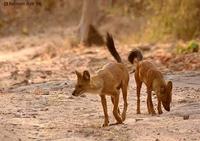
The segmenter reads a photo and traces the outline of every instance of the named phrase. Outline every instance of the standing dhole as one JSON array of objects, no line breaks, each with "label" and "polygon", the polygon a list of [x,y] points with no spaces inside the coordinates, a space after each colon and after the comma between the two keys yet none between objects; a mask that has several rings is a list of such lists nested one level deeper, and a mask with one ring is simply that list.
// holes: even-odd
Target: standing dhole
[{"label": "standing dhole", "polygon": [[[134,63],[136,63],[135,78],[136,83],[137,87],[137,114],[140,114],[140,92],[143,81],[144,82],[147,88],[147,103],[148,113],[154,115],[155,113],[154,107],[153,106],[151,92],[153,91],[156,93],[158,102],[157,109],[159,114],[162,114],[161,103],[166,111],[170,111],[170,105],[172,97],[172,83],[173,82],[169,81],[166,83],[161,73],[152,63],[147,61],[143,61],[143,57],[141,52],[138,50],[136,49],[131,51],[128,57],[129,62],[133,64]],[[134,59],[138,58],[137,59],[137,60]]]},{"label": "standing dhole", "polygon": [[[91,77],[89,71],[86,70],[81,73],[77,71],[76,70],[77,79],[77,83],[73,92],[72,95],[77,96],[78,96],[86,92],[96,94],[100,96],[102,105],[103,106],[104,116],[105,117],[103,126],[108,126],[109,124],[109,119],[107,111],[107,107],[106,96],[111,96],[111,100],[114,106],[113,109],[113,114],[116,120],[116,124],[121,124],[126,118],[126,113],[128,104],[127,101],[127,91],[129,79],[129,75],[128,71],[126,67],[122,62],[121,58],[115,48],[114,42],[112,36],[107,33],[106,44],[108,49],[117,62],[106,64],[102,69],[98,71],[96,75],[92,76]],[[122,116],[120,115],[120,111],[118,107],[119,101],[120,88],[122,91],[124,103],[124,106],[122,114]]]}]

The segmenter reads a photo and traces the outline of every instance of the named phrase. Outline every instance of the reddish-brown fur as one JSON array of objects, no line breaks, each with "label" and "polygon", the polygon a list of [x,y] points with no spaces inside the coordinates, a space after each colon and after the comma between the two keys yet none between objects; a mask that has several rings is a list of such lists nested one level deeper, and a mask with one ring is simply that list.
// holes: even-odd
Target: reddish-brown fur
[{"label": "reddish-brown fur", "polygon": [[[147,106],[149,114],[150,114],[154,115],[155,113],[154,107],[153,106],[151,92],[153,91],[156,93],[158,102],[157,108],[159,114],[162,114],[161,104],[162,104],[165,110],[170,111],[170,106],[172,94],[172,83],[173,82],[169,81],[166,83],[163,76],[159,70],[150,62],[146,61],[143,61],[142,58],[143,58],[141,52],[138,50],[133,50],[129,55],[128,60],[132,63],[135,61],[136,65],[135,75],[135,79],[137,87],[137,114],[140,114],[140,92],[142,84],[144,82],[147,88]],[[137,58],[136,62],[135,60]]]},{"label": "reddish-brown fur", "polygon": [[[104,113],[104,117],[105,117],[103,126],[108,126],[109,122],[108,114],[107,111],[107,107],[106,96],[111,96],[111,100],[114,106],[113,109],[113,114],[118,124],[122,123],[126,118],[126,113],[128,104],[127,101],[127,91],[129,79],[129,76],[128,71],[126,67],[121,61],[121,59],[114,46],[114,43],[112,38],[108,33],[107,38],[107,46],[109,50],[114,57],[118,62],[119,63],[110,63],[106,65],[100,70],[94,76],[90,77],[90,73],[86,70],[82,73],[76,71],[77,78],[77,83],[74,91],[72,95],[77,96],[82,94],[83,93],[88,92],[93,94],[97,94],[101,97],[101,101],[103,108]],[[122,91],[124,103],[124,107],[123,110],[122,115],[120,115],[120,111],[118,107],[119,101],[120,88]]]}]

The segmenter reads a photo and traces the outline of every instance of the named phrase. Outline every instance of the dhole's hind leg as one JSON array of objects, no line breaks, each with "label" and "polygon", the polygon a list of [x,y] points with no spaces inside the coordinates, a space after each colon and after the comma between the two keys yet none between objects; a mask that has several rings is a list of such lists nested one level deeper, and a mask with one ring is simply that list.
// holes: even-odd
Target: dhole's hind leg
[{"label": "dhole's hind leg", "polygon": [[142,83],[142,81],[140,81],[139,74],[139,73],[136,68],[135,77],[136,85],[137,89],[136,87],[137,91],[137,114],[138,114],[142,113],[140,111],[140,94]]},{"label": "dhole's hind leg", "polygon": [[151,90],[147,88],[147,106],[149,114],[155,115],[156,114],[154,108],[152,100]]},{"label": "dhole's hind leg", "polygon": [[[114,99],[111,95],[111,99],[113,106],[114,104]],[[118,112],[120,115],[120,110],[118,106]]]},{"label": "dhole's hind leg", "polygon": [[117,124],[121,124],[122,123],[122,119],[119,114],[118,111],[119,98],[119,94],[116,90],[113,95],[114,101],[113,114],[116,120],[117,120]]},{"label": "dhole's hind leg", "polygon": [[109,116],[108,118],[107,108],[107,104],[105,95],[100,95],[101,99],[101,101],[104,113],[104,122],[103,127],[108,126],[109,122],[109,118],[108,120]]},{"label": "dhole's hind leg", "polygon": [[147,105],[148,113],[151,114],[151,110],[149,104],[150,104],[149,101],[149,97],[147,95]]},{"label": "dhole's hind leg", "polygon": [[126,114],[128,105],[127,100],[127,88],[128,84],[123,84],[122,87],[122,91],[124,103],[124,106],[122,114],[122,121],[125,121],[126,117]]},{"label": "dhole's hind leg", "polygon": [[141,114],[140,109],[140,94],[142,83],[142,82],[138,80],[136,81],[137,89],[137,114]]}]

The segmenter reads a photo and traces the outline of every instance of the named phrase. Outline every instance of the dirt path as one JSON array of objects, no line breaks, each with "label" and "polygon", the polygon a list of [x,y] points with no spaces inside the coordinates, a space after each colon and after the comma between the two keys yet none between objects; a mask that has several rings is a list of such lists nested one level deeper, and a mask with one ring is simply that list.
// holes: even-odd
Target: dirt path
[{"label": "dirt path", "polygon": [[[173,95],[172,111],[168,112],[165,111],[161,116],[151,116],[147,114],[146,103],[146,96],[144,87],[142,91],[142,115],[135,115],[136,102],[135,93],[135,84],[133,80],[133,75],[131,78],[128,101],[129,103],[127,118],[123,125],[112,126],[104,128],[100,128],[103,121],[103,114],[99,96],[86,95],[86,97],[72,97],[71,93],[74,83],[74,81],[66,85],[66,81],[55,81],[44,83],[18,87],[13,89],[7,93],[1,94],[0,109],[0,129],[1,133],[0,140],[57,140],[61,141],[87,140],[136,140],[140,141],[143,140],[150,141],[161,140],[167,141],[188,140],[200,140],[200,90],[199,86],[200,82],[200,72],[194,72],[190,73],[171,75],[167,75],[166,77],[173,81],[175,85]],[[108,100],[110,120],[111,123],[115,122],[112,115],[110,99]],[[184,116],[189,116],[188,120],[183,119]],[[154,101],[156,101],[154,96]]]},{"label": "dirt path", "polygon": [[[71,48],[69,43],[65,44],[65,40],[59,36],[49,36],[24,38],[22,37],[7,39],[9,38],[1,39],[0,48],[0,100],[0,141],[52,140],[65,141],[75,141],[79,140],[84,141],[96,140],[119,141],[187,141],[200,140],[200,71],[183,72],[177,72],[171,73],[161,64],[156,65],[164,72],[169,72],[165,76],[168,80],[172,80],[174,83],[172,108],[170,112],[165,112],[161,115],[151,116],[147,114],[145,88],[142,89],[141,111],[142,115],[136,115],[136,109],[135,82],[132,73],[129,89],[128,101],[129,105],[128,109],[127,118],[124,124],[102,128],[101,127],[104,118],[99,96],[88,95],[81,97],[73,97],[71,96],[75,83],[76,75],[72,72],[77,69],[81,70],[88,68],[92,73],[103,66],[107,62],[112,60],[112,58],[105,48],[101,47],[84,48],[86,47]],[[117,46],[122,58],[126,58],[130,48]],[[110,123],[115,123],[112,113],[112,108],[110,99],[108,96],[108,105],[109,109]],[[154,95],[153,100],[156,108],[156,98]],[[183,117],[187,118],[189,116],[189,120],[184,120]],[[120,108],[123,104],[121,98]],[[153,61],[160,61],[153,58]]]}]

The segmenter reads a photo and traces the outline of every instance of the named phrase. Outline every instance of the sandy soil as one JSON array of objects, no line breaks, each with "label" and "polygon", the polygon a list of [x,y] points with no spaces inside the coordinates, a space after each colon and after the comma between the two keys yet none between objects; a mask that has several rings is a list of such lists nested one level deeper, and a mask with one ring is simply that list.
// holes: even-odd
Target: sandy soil
[{"label": "sandy soil", "polygon": [[[104,118],[99,96],[86,94],[80,97],[75,97],[71,96],[76,80],[74,69],[81,70],[88,68],[93,73],[107,62],[113,60],[110,55],[104,47],[99,47],[85,48],[81,46],[70,48],[71,44],[65,39],[63,35],[52,34],[51,36],[30,36],[26,37],[20,36],[5,37],[0,39],[0,65],[0,100],[0,140],[5,141],[45,140],[74,141],[79,140],[83,141],[104,140],[110,141],[114,140],[119,141],[187,141],[200,140],[200,73],[199,69],[188,71],[175,72],[162,64],[162,61],[156,61],[151,57],[146,58],[153,60],[164,73],[166,78],[174,82],[172,107],[170,112],[165,112],[161,115],[152,116],[147,114],[145,86],[142,90],[141,116],[136,114],[136,105],[135,82],[132,73],[129,89],[128,101],[129,105],[126,121],[121,125],[116,125],[103,128],[101,126]],[[123,46],[117,48],[124,59],[125,59],[131,47]],[[112,105],[108,96],[108,103],[110,119],[111,124],[115,122],[112,113]],[[153,95],[153,100],[156,108],[156,97]],[[122,107],[122,99],[120,99],[120,107]],[[131,71],[131,65],[127,65]],[[197,58],[200,56],[196,54]]]}]

